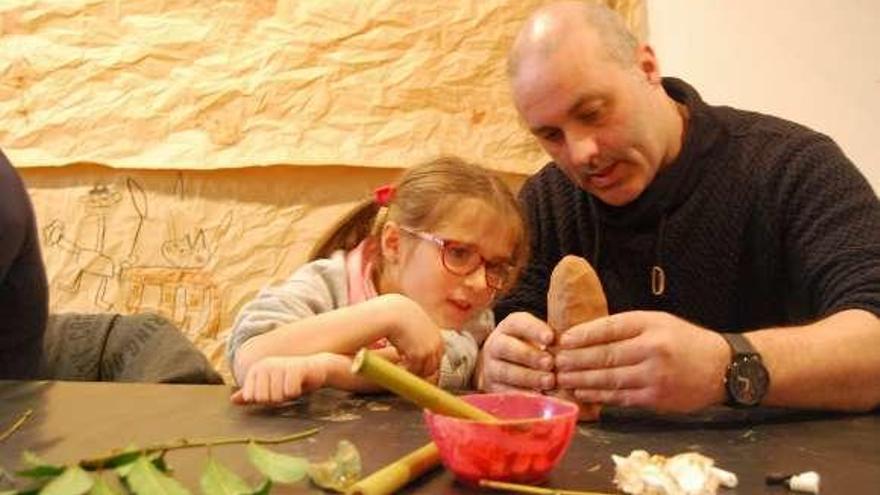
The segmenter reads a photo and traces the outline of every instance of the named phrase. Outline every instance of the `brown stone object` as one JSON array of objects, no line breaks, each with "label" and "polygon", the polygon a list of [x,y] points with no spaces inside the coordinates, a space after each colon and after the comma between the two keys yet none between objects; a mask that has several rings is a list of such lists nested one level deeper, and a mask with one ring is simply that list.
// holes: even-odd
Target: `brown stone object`
[{"label": "brown stone object", "polygon": [[[554,345],[558,342],[560,335],[575,325],[609,315],[607,301],[600,281],[594,269],[585,259],[568,254],[558,263],[552,272],[547,297],[548,323],[556,335]],[[580,403],[580,421],[594,421],[599,419],[601,404],[588,404]],[[555,390],[552,395],[577,402],[569,390]],[[555,354],[556,346],[549,348]]]}]

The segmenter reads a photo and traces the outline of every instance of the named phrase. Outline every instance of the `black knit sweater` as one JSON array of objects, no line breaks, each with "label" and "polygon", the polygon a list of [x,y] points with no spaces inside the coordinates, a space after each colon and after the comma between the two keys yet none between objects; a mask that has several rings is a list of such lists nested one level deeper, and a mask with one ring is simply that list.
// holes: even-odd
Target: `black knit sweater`
[{"label": "black knit sweater", "polygon": [[[519,194],[531,229],[533,257],[518,284],[495,308],[499,320],[513,311],[527,311],[546,319],[546,296],[550,274],[556,263],[566,254],[582,255],[594,265],[603,284],[611,313],[641,308],[666,311],[718,331],[743,331],[767,326],[808,322],[844,309],[861,308],[880,315],[880,202],[865,179],[830,138],[794,123],[761,114],[705,104],[693,88],[678,79],[664,79],[666,93],[689,108],[690,118],[684,146],[678,159],[663,170],[637,200],[623,207],[607,206],[572,184],[553,162],[528,180]],[[660,265],[666,273],[666,292],[657,297],[651,290],[651,266]]]},{"label": "black knit sweater", "polygon": [[19,177],[4,155],[0,151],[0,379],[21,378],[36,378],[38,374],[43,339],[48,311],[48,293],[46,277],[42,260],[34,215],[27,192]]}]

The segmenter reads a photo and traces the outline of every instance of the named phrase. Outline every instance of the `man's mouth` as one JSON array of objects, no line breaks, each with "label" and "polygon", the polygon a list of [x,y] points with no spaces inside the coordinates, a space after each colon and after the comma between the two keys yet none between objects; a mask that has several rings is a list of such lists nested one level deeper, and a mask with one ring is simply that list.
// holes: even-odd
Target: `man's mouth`
[{"label": "man's mouth", "polygon": [[588,170],[584,176],[584,180],[597,189],[603,189],[612,186],[617,181],[616,172],[619,166],[619,162],[615,162],[598,170]]}]

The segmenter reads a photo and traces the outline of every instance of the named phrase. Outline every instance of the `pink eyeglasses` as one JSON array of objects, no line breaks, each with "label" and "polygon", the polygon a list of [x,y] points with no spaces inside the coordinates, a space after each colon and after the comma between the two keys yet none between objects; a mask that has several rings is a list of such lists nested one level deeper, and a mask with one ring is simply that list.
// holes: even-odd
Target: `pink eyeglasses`
[{"label": "pink eyeglasses", "polygon": [[506,288],[511,281],[515,270],[514,266],[508,262],[496,262],[490,261],[483,257],[473,245],[443,238],[438,236],[401,225],[400,229],[406,233],[423,240],[436,244],[440,249],[443,266],[451,273],[461,276],[467,276],[477,270],[480,266],[484,266],[486,285],[492,289],[499,290]]}]

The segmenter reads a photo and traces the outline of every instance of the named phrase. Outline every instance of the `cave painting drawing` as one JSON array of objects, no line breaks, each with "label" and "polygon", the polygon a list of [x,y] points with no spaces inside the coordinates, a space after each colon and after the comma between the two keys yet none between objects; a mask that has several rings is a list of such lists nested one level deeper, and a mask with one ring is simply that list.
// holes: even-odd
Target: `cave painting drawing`
[{"label": "cave painting drawing", "polygon": [[[147,212],[146,194],[140,184],[129,178],[126,182],[128,197],[138,217],[135,228],[128,242],[128,252],[116,257],[107,249],[108,239],[107,222],[109,214],[122,202],[122,194],[115,187],[104,184],[97,184],[78,200],[85,212],[70,230],[64,221],[56,218],[49,222],[42,230],[47,247],[62,249],[71,255],[62,266],[57,276],[57,287],[68,292],[79,292],[83,290],[93,290],[93,302],[99,309],[108,310],[113,308],[118,281],[124,269],[134,263],[135,250]],[[85,280],[88,287],[84,289],[83,284]]]},{"label": "cave painting drawing", "polygon": [[186,202],[183,178],[179,173],[175,186],[176,205],[165,218],[165,234],[159,249],[163,263],[155,265],[139,265],[126,270],[124,278],[126,287],[125,308],[127,312],[134,313],[149,310],[158,312],[172,321],[194,342],[202,338],[214,338],[219,331],[222,305],[218,286],[209,267],[224,237],[229,230],[233,219],[232,211],[227,212],[216,224],[206,227],[195,225],[186,218],[184,206]]},{"label": "cave painting drawing", "polygon": [[[136,179],[125,177],[123,186],[98,182],[77,200],[76,207],[63,217],[50,219],[42,231],[46,249],[60,249],[68,254],[51,275],[54,287],[78,296],[88,293],[89,303],[99,310],[129,313],[155,312],[169,319],[194,342],[204,339],[215,339],[221,328],[224,307],[234,307],[234,302],[225,301],[230,287],[217,280],[217,268],[244,267],[248,279],[274,276],[298,235],[296,224],[306,215],[304,205],[288,205],[285,209],[257,215],[238,214],[228,209],[225,214],[205,220],[191,206],[193,200],[185,195],[183,175],[179,174],[173,188],[173,200],[164,204],[150,203],[144,188]],[[232,240],[247,237],[250,244],[243,249],[222,250]]]}]

